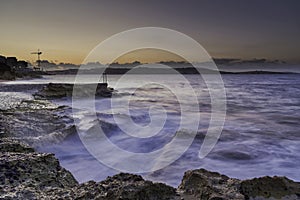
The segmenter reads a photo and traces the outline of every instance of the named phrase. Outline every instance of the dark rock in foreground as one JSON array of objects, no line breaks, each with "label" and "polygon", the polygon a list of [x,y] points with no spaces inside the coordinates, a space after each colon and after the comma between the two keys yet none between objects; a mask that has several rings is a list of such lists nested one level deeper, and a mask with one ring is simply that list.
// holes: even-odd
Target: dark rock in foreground
[{"label": "dark rock in foreground", "polygon": [[[119,199],[128,199],[151,200],[159,200],[176,199],[176,189],[161,183],[154,183],[150,181],[145,181],[141,176],[137,175],[129,174],[125,173],[121,173],[111,177],[109,177],[105,180],[98,183],[91,181],[80,185],[74,192],[76,197],[80,197],[84,196],[84,199],[96,199],[94,198],[103,199],[112,199],[110,200]],[[90,192],[92,187],[92,193]]]},{"label": "dark rock in foreground", "polygon": [[260,196],[260,197],[280,199],[284,198],[285,199],[300,199],[300,183],[296,183],[290,180],[285,177],[276,177],[278,176],[273,177],[265,176],[267,177],[255,178],[250,180],[246,180],[241,182],[241,188],[240,186],[241,191],[245,196],[246,199],[250,199],[254,197]]},{"label": "dark rock in foreground", "polygon": [[185,174],[179,187],[178,186],[178,191],[183,198],[191,200],[197,199],[206,200],[228,200],[232,199],[237,200],[246,199],[255,199],[259,200],[268,199],[273,199],[296,200],[300,199],[300,183],[295,182],[284,177],[267,177],[256,178],[249,180],[240,180],[227,177],[216,172],[211,172],[204,169],[198,169],[185,172]]},{"label": "dark rock in foreground", "polygon": [[73,187],[77,185],[77,182],[70,172],[61,167],[58,160],[54,156],[53,154],[37,153],[31,148],[27,146],[12,140],[1,140],[0,145],[1,152],[0,155],[0,197],[6,199],[34,199],[40,197],[41,192],[42,193],[50,188],[60,188]]},{"label": "dark rock in foreground", "polygon": [[185,172],[184,176],[180,185],[178,189],[180,190],[181,195],[185,197],[185,199],[198,199],[209,200],[216,199],[214,200],[229,199],[244,199],[244,195],[239,192],[239,188],[240,180],[236,179],[233,179],[215,172],[211,172],[204,169],[200,169],[198,170],[194,170]]},{"label": "dark rock in foreground", "polygon": [[141,176],[123,173],[110,177],[103,181],[98,183],[91,181],[86,183],[80,184],[75,180],[71,173],[60,166],[59,161],[55,158],[53,154],[41,153],[36,153],[29,147],[25,146],[21,148],[22,144],[12,140],[0,141],[0,149],[2,150],[0,154],[0,199],[101,199],[105,200],[122,199],[158,200],[169,199],[179,199],[176,195],[176,189],[161,183],[153,183],[150,181],[145,181]]},{"label": "dark rock in foreground", "polygon": [[25,144],[18,142],[15,141],[8,138],[1,138],[0,141],[0,152],[6,152],[23,153],[33,153],[34,151],[34,149]]},{"label": "dark rock in foreground", "polygon": [[154,200],[165,200],[170,199],[177,200],[181,199],[192,200],[219,200],[262,199],[291,199],[295,200],[300,198],[300,184],[292,181],[284,177],[265,177],[242,181],[237,179],[230,178],[224,175],[202,169],[187,171],[184,176],[181,185],[176,189],[161,183],[154,183],[150,181],[144,180],[141,176],[132,174],[122,173],[116,175],[98,183],[91,181],[81,184],[76,181],[70,172],[61,167],[58,161],[53,154],[41,153],[36,153],[33,149],[28,146],[8,138],[0,139],[0,199],[99,199],[108,200],[123,199]]},{"label": "dark rock in foreground", "polygon": [[[50,83],[38,92],[34,94],[35,98],[40,99],[50,99],[57,98],[70,97],[74,94],[73,93],[74,84],[60,83]],[[95,96],[102,97],[111,97],[112,95],[113,89],[108,87],[108,83],[98,83],[96,90],[95,89],[95,85],[93,84],[82,84],[78,85],[78,84],[75,86],[76,90],[76,97],[83,97],[90,96],[95,93]]]}]

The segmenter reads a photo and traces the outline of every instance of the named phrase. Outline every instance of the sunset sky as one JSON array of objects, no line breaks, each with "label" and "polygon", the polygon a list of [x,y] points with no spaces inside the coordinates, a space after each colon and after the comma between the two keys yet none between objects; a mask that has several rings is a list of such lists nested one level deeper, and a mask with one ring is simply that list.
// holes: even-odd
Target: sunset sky
[{"label": "sunset sky", "polygon": [[[254,0],[250,1],[232,0],[209,0],[205,1],[193,0],[189,1],[169,0],[154,0],[150,1],[132,0],[125,1],[121,0],[108,1],[94,0],[53,0],[49,1],[37,0],[9,0],[0,2],[0,55],[11,56],[16,56],[20,59],[32,61],[37,58],[29,53],[40,48],[45,54],[41,58],[56,62],[66,62],[79,64],[95,46],[105,39],[116,33],[137,27],[154,26],[173,29],[184,33],[198,41],[213,57],[239,58],[248,59],[257,58],[278,59],[293,62],[300,62],[300,0]],[[128,62],[135,60],[145,62],[170,59],[167,55],[159,56],[149,52],[143,55],[128,57]]]}]

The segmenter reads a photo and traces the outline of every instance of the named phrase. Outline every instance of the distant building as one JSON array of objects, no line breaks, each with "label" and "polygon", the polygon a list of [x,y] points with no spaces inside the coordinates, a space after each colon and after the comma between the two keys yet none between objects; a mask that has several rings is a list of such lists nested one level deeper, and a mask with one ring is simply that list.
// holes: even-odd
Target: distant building
[{"label": "distant building", "polygon": [[28,67],[28,62],[24,61],[18,61],[17,63],[17,67],[15,69],[16,72],[27,72],[32,71],[32,69]]},{"label": "distant building", "polygon": [[0,66],[2,71],[13,71],[14,73],[17,72],[25,73],[26,72],[31,71],[33,70],[28,67],[28,63],[26,61],[22,60],[20,60],[18,61],[16,57],[7,57],[7,58],[1,55],[0,56]]},{"label": "distant building", "polygon": [[18,67],[17,66],[17,58],[15,57],[7,57],[6,62],[6,64],[12,68]]},{"label": "distant building", "polygon": [[0,63],[2,63],[6,64],[6,57],[0,55]]},{"label": "distant building", "polygon": [[17,64],[17,69],[23,69],[28,67],[28,63],[26,61],[20,60],[22,61],[18,61]]}]

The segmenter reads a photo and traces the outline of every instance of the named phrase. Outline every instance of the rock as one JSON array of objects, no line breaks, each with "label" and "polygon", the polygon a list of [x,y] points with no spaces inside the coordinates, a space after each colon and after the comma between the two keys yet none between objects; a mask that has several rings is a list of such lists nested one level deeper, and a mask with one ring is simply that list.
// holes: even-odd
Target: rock
[{"label": "rock", "polygon": [[238,200],[240,199],[244,199],[244,197],[239,191],[239,185],[240,181],[237,179],[233,179],[215,172],[211,172],[204,169],[200,169],[196,170],[193,170],[185,172],[184,176],[180,185],[178,188],[179,192],[184,199],[188,199],[215,200],[230,199],[234,199]]},{"label": "rock", "polygon": [[127,174],[122,173],[111,177],[109,177],[104,181],[98,183],[91,181],[75,186],[77,187],[63,188],[53,188],[46,190],[41,193],[37,193],[39,198],[43,197],[47,197],[50,199],[94,199],[109,200],[124,199],[129,200],[133,199],[144,200],[178,200],[181,198],[176,195],[175,189],[160,183],[153,183],[149,181],[146,181],[141,178],[137,178],[137,175]]},{"label": "rock", "polygon": [[254,199],[259,200],[270,199],[274,199],[295,200],[300,199],[300,183],[290,180],[285,177],[276,177],[278,176],[271,177],[265,176],[267,177],[256,178],[248,180],[240,180],[227,177],[216,172],[211,172],[204,169],[198,169],[185,172],[184,176],[180,185],[178,188],[178,191],[182,198],[192,200],[196,199],[207,200],[227,200]]},{"label": "rock", "polygon": [[139,175],[125,173],[121,173],[108,178],[100,182],[91,181],[80,184],[74,178],[71,173],[60,166],[59,161],[55,158],[53,154],[41,153],[36,153],[33,149],[28,146],[9,138],[1,138],[0,143],[0,199],[92,199],[113,200],[117,199],[162,200],[177,200],[181,199],[192,200],[198,199],[203,200],[216,200],[265,199],[299,199],[300,195],[300,183],[294,182],[284,177],[265,177],[242,181],[240,180],[227,177],[216,172],[211,172],[204,169],[192,170],[186,172],[180,185],[177,190],[162,183],[155,183],[145,180]]},{"label": "rock", "polygon": [[[26,196],[31,198],[41,191],[45,190],[48,188],[58,187],[59,188],[73,187],[78,184],[72,174],[60,166],[58,161],[53,154],[39,153],[22,153],[2,152],[0,155],[0,198],[11,197],[21,199]],[[27,194],[29,190],[29,194]]]},{"label": "rock", "polygon": [[18,149],[13,151],[9,148],[0,152],[0,199],[86,199],[101,199],[105,200],[124,199],[155,200],[165,200],[172,199],[176,200],[180,198],[176,194],[176,189],[161,183],[154,183],[144,180],[141,176],[137,175],[122,173],[116,175],[98,183],[91,181],[81,184],[77,182],[70,172],[61,167],[58,160],[54,156],[53,154],[41,153],[36,153],[31,151],[27,151],[27,146],[20,147],[22,144],[10,140],[10,145],[19,147]]},{"label": "rock", "polygon": [[150,181],[145,181],[141,176],[124,173],[120,173],[120,174],[110,177],[103,181],[98,184],[104,190],[106,195],[105,198],[108,199],[132,199],[149,200],[176,199],[176,190],[171,187],[161,183],[153,183]]},{"label": "rock", "polygon": [[63,196],[63,199],[96,199],[111,200],[122,199],[157,200],[164,200],[179,199],[174,188],[161,183],[153,183],[150,181],[145,181],[141,176],[129,174],[121,173],[109,178],[103,181],[98,183],[91,181],[81,184],[76,187],[65,190],[60,189],[56,189],[47,191],[47,195],[54,197],[54,196],[61,197]]},{"label": "rock", "polygon": [[300,183],[297,183],[292,181],[285,177],[276,177],[278,176],[273,177],[265,176],[267,177],[256,178],[249,180],[241,181],[240,188],[241,193],[245,195],[245,199],[250,199],[255,197],[261,199],[273,198],[276,199],[300,199]]},{"label": "rock", "polygon": [[[38,92],[33,95],[37,99],[50,99],[66,97],[71,97],[73,93],[73,90],[74,84],[60,83],[50,83]],[[91,96],[91,94],[95,94],[95,96],[104,97],[111,97],[112,95],[113,89],[108,87],[107,83],[98,83],[96,91],[93,91],[94,87],[95,87],[94,84],[86,84],[76,85],[76,97],[82,97]]]},{"label": "rock", "polygon": [[12,140],[7,138],[4,138],[0,139],[0,152],[7,152],[24,153],[29,153],[34,152],[34,149],[25,144],[18,142]]}]

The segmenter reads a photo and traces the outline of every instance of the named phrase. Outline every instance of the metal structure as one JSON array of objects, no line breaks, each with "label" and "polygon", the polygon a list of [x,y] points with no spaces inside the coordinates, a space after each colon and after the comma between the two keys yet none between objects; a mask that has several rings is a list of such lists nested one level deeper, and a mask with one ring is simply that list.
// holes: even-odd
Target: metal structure
[{"label": "metal structure", "polygon": [[38,67],[37,67],[40,71],[41,69],[41,64],[40,55],[43,53],[39,50],[39,48],[37,52],[33,52],[30,54],[37,54],[38,58],[37,63],[38,63]]},{"label": "metal structure", "polygon": [[107,83],[107,74],[104,72],[102,75],[102,79],[103,83]]}]

